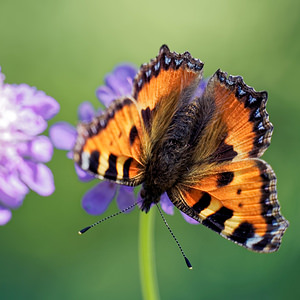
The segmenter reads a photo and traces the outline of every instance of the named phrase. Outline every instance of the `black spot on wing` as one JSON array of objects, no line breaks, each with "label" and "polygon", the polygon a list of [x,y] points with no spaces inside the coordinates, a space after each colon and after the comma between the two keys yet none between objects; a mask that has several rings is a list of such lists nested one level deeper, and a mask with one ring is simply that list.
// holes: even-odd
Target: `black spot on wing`
[{"label": "black spot on wing", "polygon": [[109,166],[105,173],[104,177],[111,180],[116,180],[117,176],[117,172],[116,165],[117,157],[115,155],[111,154],[109,156]]},{"label": "black spot on wing", "polygon": [[129,137],[130,141],[130,145],[131,145],[133,144],[136,137],[137,137],[138,133],[136,126],[135,125],[131,128]]},{"label": "black spot on wing", "polygon": [[238,189],[237,192],[238,195],[240,195],[242,191],[241,189]]},{"label": "black spot on wing", "polygon": [[129,178],[129,170],[131,163],[133,160],[133,158],[128,158],[125,162],[123,168],[123,179],[125,179]]},{"label": "black spot on wing", "polygon": [[234,177],[234,173],[232,172],[223,172],[218,175],[217,184],[218,187],[222,187],[227,185],[232,182],[232,181]]},{"label": "black spot on wing", "polygon": [[203,220],[202,224],[215,231],[218,233],[222,233],[221,232],[224,228],[224,224],[226,220],[230,219],[233,215],[233,211],[223,206],[222,208],[221,208],[217,211],[209,216],[204,220]]},{"label": "black spot on wing", "polygon": [[228,161],[232,161],[234,157],[236,157],[238,153],[237,152],[233,150],[233,146],[226,143],[225,142],[226,137],[225,137],[222,142],[219,146],[218,148],[212,156],[212,161],[224,162]]},{"label": "black spot on wing", "polygon": [[90,156],[89,166],[89,170],[92,172],[96,174],[98,173],[99,159],[100,155],[99,151],[96,151],[96,150],[92,152]]},{"label": "black spot on wing", "polygon": [[146,129],[150,134],[151,130],[151,111],[149,107],[145,108],[147,109],[143,109],[141,110],[142,118]]},{"label": "black spot on wing", "polygon": [[192,206],[194,207],[192,207],[198,214],[203,210],[208,207],[211,201],[211,197],[208,193],[204,193],[197,203]]},{"label": "black spot on wing", "polygon": [[248,241],[247,240],[253,237],[255,232],[254,228],[253,228],[252,224],[251,224],[247,222],[243,222],[235,229],[233,233],[230,237],[231,240],[238,242],[236,243],[244,244]]}]

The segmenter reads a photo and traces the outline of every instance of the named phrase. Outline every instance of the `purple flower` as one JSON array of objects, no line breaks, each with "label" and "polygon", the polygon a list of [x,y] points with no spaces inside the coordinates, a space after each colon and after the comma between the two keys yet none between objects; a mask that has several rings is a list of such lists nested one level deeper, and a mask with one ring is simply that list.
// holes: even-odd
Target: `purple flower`
[{"label": "purple flower", "polygon": [[[117,195],[117,203],[120,210],[128,207],[135,202],[133,187],[121,186],[111,182],[103,181],[96,185],[85,194],[82,200],[82,205],[86,212],[93,215],[101,214],[106,210],[113,199]],[[97,99],[107,107],[116,99],[122,97],[132,95],[133,80],[138,70],[134,66],[127,64],[123,64],[118,66],[110,73],[105,78],[105,85],[98,88],[96,92]],[[77,135],[76,129],[71,125],[65,122],[59,122],[52,126],[49,132],[51,140],[56,148],[69,151],[67,155],[71,160],[73,156],[72,148],[74,147]],[[95,115],[101,114],[101,111],[96,112],[93,107],[89,102],[84,102],[79,106],[78,113],[79,121],[90,122]],[[161,197],[160,205],[167,214],[174,215],[174,206],[165,192]],[[82,181],[89,181],[95,178],[76,165],[74,166],[79,179]],[[199,88],[195,91],[195,96],[200,96],[203,92],[206,85],[206,80],[199,85]],[[192,224],[200,224],[196,221],[183,213],[182,214],[186,221]],[[141,199],[139,195],[138,204]]]},{"label": "purple flower", "polygon": [[0,225],[4,225],[10,220],[12,215],[11,210],[21,206],[26,195],[30,189],[43,196],[48,196],[55,190],[52,172],[44,163],[51,160],[53,152],[53,147],[48,137],[40,135],[47,127],[47,121],[59,112],[59,104],[51,97],[33,87],[28,86],[27,84],[13,85],[4,83],[5,76],[1,72],[0,67]]},{"label": "purple flower", "polygon": [[112,73],[108,74],[105,78],[105,86],[102,86],[97,89],[96,94],[99,100],[107,107],[109,106],[112,101],[118,98],[125,96],[130,96],[132,92],[133,81],[136,74],[137,74],[137,70],[134,66],[127,64],[123,64],[118,66],[114,69]]}]

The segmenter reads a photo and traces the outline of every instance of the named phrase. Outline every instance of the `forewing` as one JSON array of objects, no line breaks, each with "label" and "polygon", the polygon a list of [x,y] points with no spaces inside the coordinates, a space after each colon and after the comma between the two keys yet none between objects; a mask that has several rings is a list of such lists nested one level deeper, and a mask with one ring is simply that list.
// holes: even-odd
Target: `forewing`
[{"label": "forewing", "polygon": [[143,179],[144,174],[143,153],[143,130],[138,110],[134,99],[129,98],[125,98],[114,101],[104,114],[96,118],[90,123],[80,123],[77,128],[78,134],[77,140],[74,149],[74,160],[82,169],[87,171],[100,179],[107,179],[119,183],[129,185],[139,185]]},{"label": "forewing", "polygon": [[[246,85],[241,76],[229,76],[224,72],[219,70],[210,78],[202,99],[209,99],[214,107],[215,112],[209,130],[213,132],[219,132],[219,136],[215,137],[214,141],[220,141],[214,153],[210,153],[211,159],[220,162],[250,158],[260,157],[270,144],[273,127],[269,120],[268,113],[266,112],[267,92],[256,92],[253,88]],[[201,138],[198,143],[202,144]]]},{"label": "forewing", "polygon": [[145,142],[145,146],[150,154],[152,146],[163,137],[171,122],[172,118],[177,110],[182,106],[187,104],[192,98],[195,91],[199,84],[202,74],[203,63],[199,60],[195,59],[187,52],[180,54],[170,51],[165,44],[160,48],[159,55],[149,63],[142,65],[140,70],[134,81],[133,88],[133,96],[137,102],[144,128],[145,128],[148,138]]}]

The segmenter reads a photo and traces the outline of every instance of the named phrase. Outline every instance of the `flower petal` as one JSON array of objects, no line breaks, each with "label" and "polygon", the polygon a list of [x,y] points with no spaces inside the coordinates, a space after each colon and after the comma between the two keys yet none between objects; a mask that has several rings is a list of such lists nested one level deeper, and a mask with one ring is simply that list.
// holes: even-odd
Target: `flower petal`
[{"label": "flower petal", "polygon": [[51,160],[53,153],[53,146],[49,138],[45,136],[37,136],[35,139],[30,142],[29,146],[30,156],[35,160],[39,162],[44,162],[42,163],[48,162]]},{"label": "flower petal", "polygon": [[138,70],[133,65],[127,64],[123,64],[118,66],[114,69],[112,73],[108,74],[105,79],[106,86],[101,86],[97,89],[96,94],[97,98],[107,107],[109,106],[112,101],[120,97],[126,96],[131,94],[132,90],[133,80]]},{"label": "flower petal", "polygon": [[79,120],[80,120],[84,122],[88,122],[92,121],[92,120],[95,115],[95,110],[93,106],[90,102],[86,101],[82,103],[81,103],[78,108],[78,116]]},{"label": "flower petal", "polygon": [[137,72],[137,70],[133,65],[127,64],[123,64],[118,66],[114,69],[112,73],[108,74],[105,79],[105,84],[109,87],[114,91],[116,95],[120,96],[122,95],[123,96],[130,95],[132,90],[132,86],[133,80]]},{"label": "flower petal", "polygon": [[104,182],[99,183],[85,194],[82,201],[82,206],[87,213],[94,215],[98,215],[102,213],[106,210],[113,199],[115,195],[116,191],[116,184],[106,181],[102,181]]},{"label": "flower petal", "polygon": [[58,112],[60,108],[59,103],[53,98],[45,94],[45,92],[37,90],[37,89],[26,84],[21,84],[19,85],[14,85],[15,97],[22,106],[32,109],[36,114],[40,115],[43,119],[48,120],[55,116]]},{"label": "flower petal", "polygon": [[[123,210],[134,204],[135,202],[134,188],[132,187],[124,186],[120,186],[119,191],[117,198],[117,203],[119,210]],[[130,209],[125,212],[127,213],[131,212],[134,208],[134,207]]]},{"label": "flower petal", "polygon": [[160,203],[161,207],[165,213],[170,214],[168,215],[173,215],[174,213],[174,206],[172,202],[170,200],[167,194],[168,193],[165,193],[161,195]]},{"label": "flower petal", "polygon": [[19,121],[15,129],[23,132],[27,134],[27,135],[34,136],[39,134],[43,132],[47,127],[47,123],[44,119],[44,118],[34,112],[33,110],[29,109],[23,109],[18,113],[18,117]]},{"label": "flower petal", "polygon": [[186,221],[191,224],[196,225],[200,224],[199,222],[185,214],[186,213],[181,212],[181,213],[185,220]]},{"label": "flower petal", "polygon": [[75,163],[74,165],[75,169],[76,172],[80,181],[87,182],[92,180],[96,178],[85,171],[83,170]]},{"label": "flower petal", "polygon": [[68,151],[66,156],[68,157],[66,158],[73,160],[73,158],[74,154],[73,149],[69,151]]},{"label": "flower petal", "polygon": [[53,175],[50,169],[45,165],[41,163],[35,163],[31,161],[24,160],[20,165],[19,168],[20,173],[20,177],[24,183],[28,185],[31,189],[37,193],[42,196],[48,196],[53,193],[55,189],[54,184]]},{"label": "flower petal", "polygon": [[77,135],[77,131],[76,130],[73,126],[66,122],[58,122],[56,123],[50,127],[49,131],[49,135],[51,140],[53,144],[57,149],[66,150],[72,150],[75,144]]},{"label": "flower petal", "polygon": [[96,94],[97,98],[101,101],[101,103],[107,107],[109,106],[111,102],[118,98],[118,94],[117,96],[114,91],[112,91],[109,87],[105,86],[101,86],[96,90]]},{"label": "flower petal", "polygon": [[202,96],[203,93],[206,88],[208,81],[208,79],[202,79],[199,84],[194,94],[191,98],[192,99],[196,98],[197,96],[197,98]]},{"label": "flower petal", "polygon": [[10,210],[2,207],[0,205],[0,226],[7,224],[10,220],[12,216],[12,214]]},{"label": "flower petal", "polygon": [[20,180],[18,175],[15,171],[14,173],[4,174],[0,173],[0,203],[1,203],[5,206],[11,208],[18,208],[22,203],[25,196],[28,192],[29,190],[27,186]]}]

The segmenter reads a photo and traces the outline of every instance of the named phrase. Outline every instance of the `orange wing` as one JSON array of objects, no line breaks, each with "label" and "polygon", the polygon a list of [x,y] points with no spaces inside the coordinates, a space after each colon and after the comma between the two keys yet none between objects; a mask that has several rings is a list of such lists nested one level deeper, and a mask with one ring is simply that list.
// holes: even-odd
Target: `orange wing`
[{"label": "orange wing", "polygon": [[136,185],[140,184],[143,178],[144,172],[142,148],[143,138],[143,131],[139,114],[134,99],[124,98],[113,102],[103,115],[94,119],[90,124],[80,123],[77,128],[78,136],[74,151],[74,159],[82,169],[91,173],[95,176],[101,179],[105,178],[122,184],[131,185]]},{"label": "orange wing", "polygon": [[220,234],[224,237],[254,251],[263,252],[269,252],[276,251],[280,245],[282,236],[288,226],[288,222],[281,216],[279,204],[277,200],[276,185],[276,178],[274,173],[270,166],[263,161],[258,159],[251,159],[225,164],[216,168],[211,170],[211,174],[206,176],[196,184],[192,186],[179,185],[173,190],[168,193],[174,204],[183,211],[206,226]]},{"label": "orange wing", "polygon": [[224,161],[233,159],[238,160],[253,157],[260,157],[270,144],[273,127],[269,120],[268,115],[265,108],[267,100],[267,92],[256,92],[253,88],[246,85],[241,76],[231,76],[227,77],[227,73],[218,70],[209,81],[207,87],[204,97],[210,97],[214,102],[216,109],[216,117],[220,119],[225,129],[225,134],[221,144],[215,154],[215,158],[220,161]]},{"label": "orange wing", "polygon": [[156,142],[161,140],[169,126],[176,111],[182,106],[187,105],[199,84],[202,74],[203,63],[199,60],[194,58],[187,52],[180,54],[174,52],[170,52],[169,48],[164,44],[160,49],[158,56],[148,64],[142,65],[133,85],[133,96],[136,100],[145,129],[148,137],[145,144],[146,152],[149,153]]},{"label": "orange wing", "polygon": [[191,156],[189,164],[189,172],[182,174],[177,185],[168,192],[170,198],[177,207],[193,218],[227,238],[253,251],[266,252],[276,251],[280,245],[282,236],[288,226],[288,222],[280,214],[276,188],[276,177],[270,166],[259,158],[269,146],[273,128],[265,108],[267,99],[267,92],[258,92],[244,83],[242,77],[227,76],[227,74],[218,70],[209,80],[205,91],[201,98],[193,100],[198,107],[213,107],[210,119],[201,134],[195,138],[195,150]]},{"label": "orange wing", "polygon": [[[164,44],[160,49],[158,56],[148,64],[142,65],[140,71],[135,79],[133,91],[133,96],[137,101],[142,109],[147,109],[148,107],[152,111],[160,101],[166,101],[169,97],[173,93],[178,97],[184,90],[192,87],[195,88],[201,79],[203,64],[200,60],[192,58],[189,52],[181,54],[174,52],[170,52],[169,48]],[[177,105],[178,98],[176,99],[172,99]]]}]

